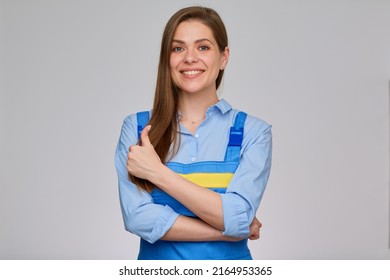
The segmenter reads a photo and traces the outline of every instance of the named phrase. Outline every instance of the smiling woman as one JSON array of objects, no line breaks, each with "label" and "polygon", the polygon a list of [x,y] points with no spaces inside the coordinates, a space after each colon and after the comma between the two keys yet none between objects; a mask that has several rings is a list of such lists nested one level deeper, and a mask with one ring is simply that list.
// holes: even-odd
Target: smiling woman
[{"label": "smiling woman", "polygon": [[115,160],[118,176],[121,207],[126,230],[141,236],[139,259],[252,259],[247,242],[259,238],[261,225],[256,214],[270,174],[272,147],[271,126],[263,121],[231,107],[224,99],[219,100],[216,93],[229,59],[228,39],[224,24],[218,14],[212,9],[197,6],[182,9],[173,15],[166,25],[163,35],[153,109],[128,116],[124,121],[115,156]]}]

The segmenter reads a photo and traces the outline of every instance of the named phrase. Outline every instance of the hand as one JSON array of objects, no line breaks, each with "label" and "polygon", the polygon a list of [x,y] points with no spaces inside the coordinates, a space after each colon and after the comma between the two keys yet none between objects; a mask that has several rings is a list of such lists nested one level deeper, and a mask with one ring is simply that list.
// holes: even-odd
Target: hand
[{"label": "hand", "polygon": [[259,220],[255,217],[254,218],[250,226],[250,234],[249,239],[251,240],[255,240],[259,239],[260,235],[260,229],[262,226],[262,225]]},{"label": "hand", "polygon": [[127,163],[127,169],[129,173],[137,177],[151,181],[151,178],[154,178],[153,174],[163,165],[161,161],[149,139],[148,133],[149,133],[151,126],[149,125],[142,130],[140,137],[141,139],[141,145],[134,145],[130,146],[129,151]]}]

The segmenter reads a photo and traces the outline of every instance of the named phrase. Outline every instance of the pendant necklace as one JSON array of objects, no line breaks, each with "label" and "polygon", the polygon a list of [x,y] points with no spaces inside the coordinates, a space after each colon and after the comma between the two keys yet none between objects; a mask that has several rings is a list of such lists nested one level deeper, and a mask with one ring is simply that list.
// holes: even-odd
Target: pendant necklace
[{"label": "pendant necklace", "polygon": [[181,118],[185,119],[192,123],[192,124],[196,124],[197,122],[201,121],[206,117],[204,116],[200,119],[194,121],[189,119],[183,115],[181,113],[180,118]]}]

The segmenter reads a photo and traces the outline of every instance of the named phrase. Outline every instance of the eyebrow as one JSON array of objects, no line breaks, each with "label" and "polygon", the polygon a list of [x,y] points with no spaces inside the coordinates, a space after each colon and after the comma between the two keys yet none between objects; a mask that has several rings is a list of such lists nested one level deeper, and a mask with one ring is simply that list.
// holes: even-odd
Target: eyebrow
[{"label": "eyebrow", "polygon": [[[211,42],[212,41],[206,38],[201,38],[203,39],[199,39],[195,41],[196,45],[198,43],[204,42],[202,41],[207,41],[211,44],[213,45],[213,43]],[[181,40],[177,39],[173,39],[173,41],[171,42],[176,43],[185,44],[185,42]]]}]

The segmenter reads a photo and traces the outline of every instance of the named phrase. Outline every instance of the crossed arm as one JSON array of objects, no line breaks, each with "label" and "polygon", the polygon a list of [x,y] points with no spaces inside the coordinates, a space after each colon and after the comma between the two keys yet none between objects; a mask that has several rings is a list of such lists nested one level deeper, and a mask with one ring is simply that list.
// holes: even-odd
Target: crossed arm
[{"label": "crossed arm", "polygon": [[163,240],[180,241],[215,241],[219,240],[228,241],[237,241],[247,237],[252,240],[258,239],[262,224],[255,217],[249,227],[250,236],[242,237],[230,237],[222,234],[225,227],[224,222],[222,201],[219,194],[205,188],[198,186],[172,171],[162,163],[155,151],[149,140],[148,133],[151,126],[146,126],[141,134],[141,141],[142,145],[134,145],[130,147],[127,160],[127,171],[140,178],[148,180],[173,197],[192,211],[199,219],[182,216],[178,217],[171,228],[165,234],[162,238]]}]

